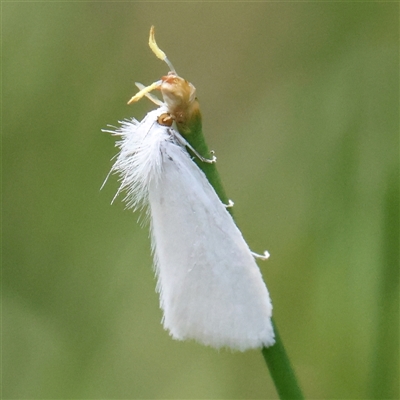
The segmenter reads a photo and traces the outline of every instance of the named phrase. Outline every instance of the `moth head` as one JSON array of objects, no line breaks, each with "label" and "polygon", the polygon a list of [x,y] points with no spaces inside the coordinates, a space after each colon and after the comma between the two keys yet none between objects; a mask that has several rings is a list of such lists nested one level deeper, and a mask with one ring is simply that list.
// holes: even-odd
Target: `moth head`
[{"label": "moth head", "polygon": [[[127,102],[130,104],[137,101],[145,96],[159,106],[166,105],[170,116],[176,123],[181,133],[187,133],[192,130],[191,126],[196,123],[197,127],[201,122],[201,116],[198,102],[196,96],[196,89],[190,82],[179,76],[165,54],[158,46],[155,40],[154,33],[154,27],[151,27],[150,31],[149,44],[150,48],[157,57],[165,62],[169,66],[170,72],[159,80],[146,87],[138,83],[136,84],[141,90]],[[154,90],[160,90],[163,97],[164,103],[149,93]]]},{"label": "moth head", "polygon": [[174,110],[184,108],[188,108],[192,105],[196,98],[196,90],[194,86],[189,82],[185,79],[180,77],[174,72],[171,72],[167,75],[161,78],[162,83],[160,89],[163,96],[165,102],[169,110]]}]

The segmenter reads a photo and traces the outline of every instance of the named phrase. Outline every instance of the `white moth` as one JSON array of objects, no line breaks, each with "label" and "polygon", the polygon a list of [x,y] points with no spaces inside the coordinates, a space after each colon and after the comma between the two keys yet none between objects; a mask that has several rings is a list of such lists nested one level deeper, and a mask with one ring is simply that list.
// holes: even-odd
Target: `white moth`
[{"label": "white moth", "polygon": [[[185,148],[189,147],[204,162],[216,161],[205,159],[195,152],[175,128],[174,116],[171,112],[171,96],[167,99],[163,91],[165,101],[159,108],[148,113],[140,123],[134,119],[121,122],[121,126],[111,133],[121,136],[121,140],[117,142],[120,152],[111,171],[120,174],[121,185],[117,193],[125,191],[127,205],[135,209],[146,209],[150,224],[151,238],[160,304],[164,313],[163,324],[175,340],[191,339],[216,348],[227,347],[239,351],[274,345],[274,334],[271,321],[272,307],[268,291],[252,253],[235,223],[204,174],[192,160]],[[139,97],[148,96],[149,88],[143,88]],[[169,85],[169,77],[164,77],[159,85]]]}]

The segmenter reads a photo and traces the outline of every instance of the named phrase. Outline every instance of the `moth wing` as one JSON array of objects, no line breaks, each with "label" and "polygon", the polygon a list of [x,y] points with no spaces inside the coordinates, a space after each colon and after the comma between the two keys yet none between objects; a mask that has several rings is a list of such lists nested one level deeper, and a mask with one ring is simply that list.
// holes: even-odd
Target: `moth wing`
[{"label": "moth wing", "polygon": [[148,195],[150,209],[152,240],[161,306],[164,312],[163,323],[175,339],[194,339],[203,344],[218,348],[225,347],[241,350],[273,345],[274,335],[271,321],[272,307],[268,291],[249,248],[236,225],[203,173],[190,158],[187,152],[180,146],[165,140],[160,142],[160,150],[162,161],[159,176],[150,182]]}]

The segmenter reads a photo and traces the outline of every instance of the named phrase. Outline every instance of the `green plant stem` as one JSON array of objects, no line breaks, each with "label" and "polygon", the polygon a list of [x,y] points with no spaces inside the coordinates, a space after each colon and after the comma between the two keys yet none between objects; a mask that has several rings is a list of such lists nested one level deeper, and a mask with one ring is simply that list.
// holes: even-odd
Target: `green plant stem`
[{"label": "green plant stem", "polygon": [[[298,384],[275,323],[273,319],[273,323],[276,341],[274,345],[268,348],[263,347],[262,353],[273,380],[280,399],[302,399],[304,398]],[[197,113],[192,118],[185,127],[185,130],[180,130],[178,125],[180,132],[196,151],[204,157],[209,158],[212,156],[205,141],[202,131],[201,114]],[[227,205],[229,200],[224,189],[215,164],[211,164],[203,162],[193,155],[194,161],[205,174],[210,183],[223,203]],[[231,207],[227,210],[231,213]]]},{"label": "green plant stem", "polygon": [[274,319],[272,319],[275,335],[276,342],[273,346],[266,348],[265,346],[262,350],[263,356],[268,367],[280,399],[302,399],[304,398],[286,352],[281,339],[276,325]]},{"label": "green plant stem", "polygon": [[372,363],[370,397],[372,399],[392,399],[399,398],[399,383],[398,379],[399,373],[399,325],[393,322],[398,321],[399,313],[399,250],[398,246],[400,234],[399,229],[399,202],[398,169],[394,168],[388,175],[386,190],[384,194],[383,209],[383,230],[381,263],[377,301],[379,311],[376,326],[376,342],[374,346],[375,351],[374,355],[375,359]]},{"label": "green plant stem", "polygon": [[[194,114],[184,130],[179,129],[179,124],[178,127],[179,131],[196,151],[205,158],[211,159],[212,155],[207,146],[202,130],[202,122],[201,115],[199,112]],[[210,164],[202,161],[192,153],[191,155],[193,160],[205,174],[208,180],[213,187],[221,201],[225,204],[228,204],[229,200],[224,189],[215,163]],[[229,207],[227,211],[232,211]],[[188,150],[190,154],[192,152]]]}]

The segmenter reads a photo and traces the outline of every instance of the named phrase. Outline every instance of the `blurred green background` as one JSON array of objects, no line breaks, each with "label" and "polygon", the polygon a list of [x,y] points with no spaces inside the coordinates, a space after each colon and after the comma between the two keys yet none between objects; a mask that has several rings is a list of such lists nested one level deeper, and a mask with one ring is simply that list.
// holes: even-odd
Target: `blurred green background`
[{"label": "blurred green background", "polygon": [[113,138],[99,130],[126,117],[141,118],[154,107],[147,99],[128,107],[125,102],[136,92],[135,80],[149,85],[167,72],[167,67],[152,54],[147,44],[150,25],[155,24],[157,41],[181,75],[195,84],[203,113],[205,137],[218,156],[218,168],[229,197],[235,201],[235,217],[253,251],[269,250],[272,258],[260,266],[272,296],[275,318],[306,397],[318,399],[398,398],[398,237],[399,4],[386,2],[302,3],[2,2],[3,62],[2,83],[3,177],[3,308],[2,399],[129,399],[194,398],[251,399],[278,397],[260,352],[235,353],[207,348],[192,342],[176,342],[162,329],[147,230],[136,223],[139,216],[124,208],[121,198],[109,205],[119,184],[114,176],[100,192],[116,151]]}]

